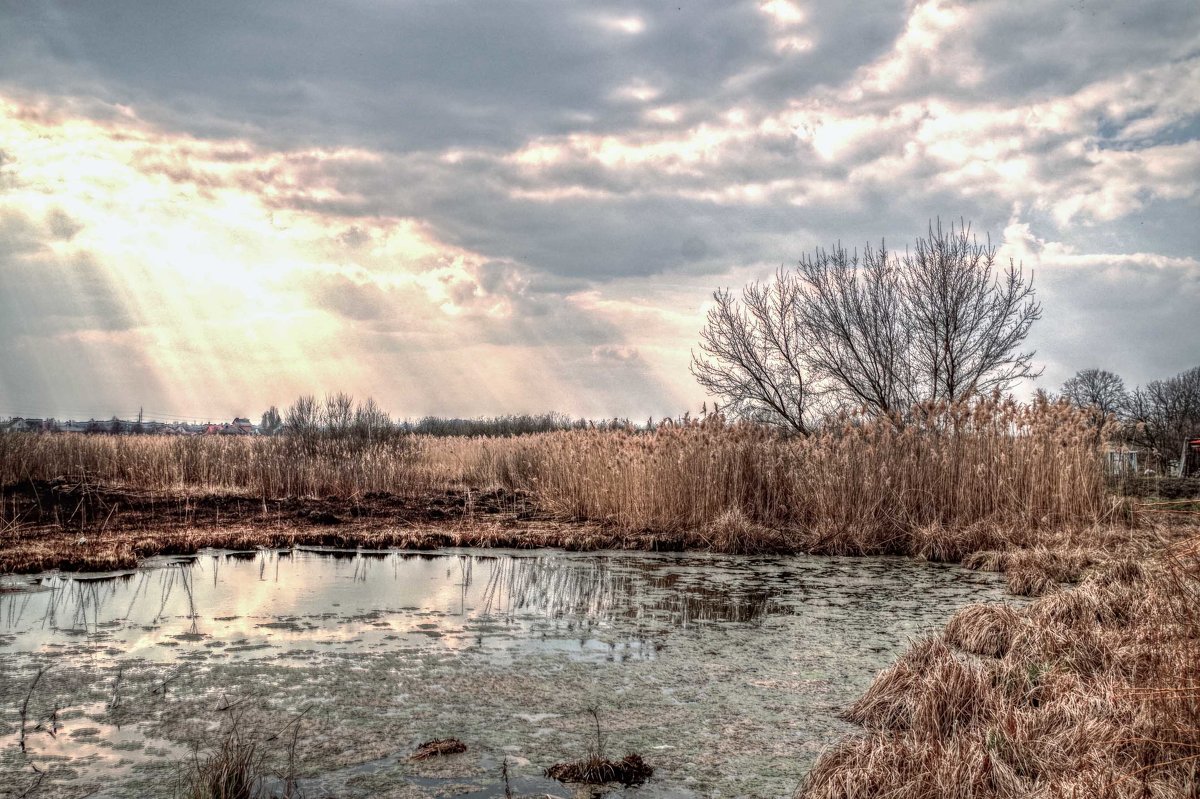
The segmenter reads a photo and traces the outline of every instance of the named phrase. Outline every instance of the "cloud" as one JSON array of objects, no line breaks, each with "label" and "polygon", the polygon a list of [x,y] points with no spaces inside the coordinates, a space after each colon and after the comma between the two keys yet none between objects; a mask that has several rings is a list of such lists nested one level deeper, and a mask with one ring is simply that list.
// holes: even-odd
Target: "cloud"
[{"label": "cloud", "polygon": [[[762,276],[817,245],[910,242],[933,217],[969,219],[1036,267],[1047,315],[1035,330],[1051,378],[1109,351],[1134,383],[1186,359],[1185,346],[1170,343],[1195,288],[1200,168],[1200,19],[1186,2],[885,1],[850,13],[832,0],[665,4],[633,0],[569,3],[324,4],[308,0],[199,7],[127,1],[115,4],[11,4],[0,14],[0,272],[7,318],[21,320],[25,345],[47,354],[59,334],[109,336],[129,349],[128,372],[153,374],[168,405],[205,390],[225,403],[279,401],[295,388],[347,388],[434,412],[493,412],[548,399],[617,414],[673,413],[702,399],[686,370],[710,289]],[[81,287],[58,307],[35,293],[53,285]],[[428,387],[389,377],[420,370]],[[1,349],[4,369],[30,366]],[[35,390],[48,403],[54,376]],[[465,375],[491,381],[483,392]]]},{"label": "cloud", "polygon": [[1053,389],[1081,368],[1104,368],[1122,375],[1130,386],[1175,374],[1199,363],[1192,338],[1185,332],[1194,327],[1195,308],[1200,301],[1200,260],[1194,256],[1178,257],[1142,252],[1119,253],[1081,252],[1072,246],[1036,237],[1028,224],[1014,220],[1005,231],[1003,254],[1017,259],[1034,272],[1046,320],[1035,327],[1031,340],[1047,368],[1041,384]]},{"label": "cloud", "polygon": [[640,354],[636,347],[605,345],[592,348],[592,358],[599,361],[612,361],[620,363],[627,363],[636,361],[640,358]]}]

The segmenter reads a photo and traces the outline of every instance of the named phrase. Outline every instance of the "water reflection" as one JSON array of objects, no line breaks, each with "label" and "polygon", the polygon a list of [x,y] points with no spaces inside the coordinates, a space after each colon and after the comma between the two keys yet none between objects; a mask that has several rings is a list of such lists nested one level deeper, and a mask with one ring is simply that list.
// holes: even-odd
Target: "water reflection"
[{"label": "water reflection", "polygon": [[792,614],[795,608],[779,600],[788,587],[767,561],[718,582],[686,559],[562,553],[504,553],[360,551],[305,548],[293,551],[221,552],[164,561],[158,567],[104,575],[51,575],[38,580],[39,591],[0,593],[1,645],[37,648],[66,637],[108,644],[119,643],[140,654],[191,639],[215,636],[245,647],[369,646],[405,639],[427,643],[436,637],[444,648],[560,647],[572,642],[585,657],[602,651],[594,637],[613,632],[605,639],[611,659],[651,656],[657,634],[709,623],[752,624],[768,616]]},{"label": "water reflection", "polygon": [[[680,573],[653,568],[632,570],[618,566],[605,559],[574,561],[558,558],[510,558],[502,560],[492,568],[482,596],[483,613],[511,617],[526,612],[537,612],[552,618],[579,617],[593,619],[651,620],[674,627],[709,621],[752,622],[769,613],[789,613],[791,608],[774,601],[783,588],[755,584],[739,586],[733,590],[682,580]],[[471,562],[467,564],[464,580],[469,580]]]},{"label": "water reflection", "polygon": [[138,618],[147,624],[156,625],[169,618],[182,618],[190,621],[193,632],[199,615],[192,585],[193,567],[188,561],[156,569],[103,575],[55,576],[42,579],[39,586],[47,591],[0,595],[0,613],[4,617],[4,632],[21,632],[23,620],[31,614],[30,602],[43,605],[38,620],[39,630],[68,634],[97,635],[104,629]]}]

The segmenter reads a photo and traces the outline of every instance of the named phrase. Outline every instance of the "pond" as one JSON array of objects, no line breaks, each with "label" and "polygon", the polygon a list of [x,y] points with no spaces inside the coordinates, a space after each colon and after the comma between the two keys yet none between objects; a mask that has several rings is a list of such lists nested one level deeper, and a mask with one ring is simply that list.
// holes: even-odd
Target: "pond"
[{"label": "pond", "polygon": [[[939,628],[959,606],[1007,599],[1000,576],[898,558],[753,557],[539,550],[345,551],[301,548],[281,551],[215,552],[148,563],[135,571],[104,575],[44,575],[0,582],[0,796],[29,796],[170,797],[183,789],[177,779],[234,730],[254,742],[274,773],[298,776],[298,795],[309,797],[504,796],[503,765],[516,793],[571,797],[572,789],[541,776],[545,768],[601,745],[610,757],[638,751],[656,772],[643,787],[613,789],[608,795],[634,797],[789,796],[821,750],[854,729],[836,717],[915,636]],[[421,742],[447,736],[466,742],[467,752],[418,762],[408,757]],[[283,783],[272,779],[265,789],[283,795]]]}]

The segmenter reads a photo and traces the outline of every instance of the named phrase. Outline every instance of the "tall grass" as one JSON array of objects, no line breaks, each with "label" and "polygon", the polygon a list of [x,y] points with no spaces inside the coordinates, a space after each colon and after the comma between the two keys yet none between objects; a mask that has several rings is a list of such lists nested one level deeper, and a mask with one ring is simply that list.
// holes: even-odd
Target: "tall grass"
[{"label": "tall grass", "polygon": [[[608,520],[629,528],[688,529],[702,527],[734,509],[756,524],[797,527],[808,532],[814,544],[851,551],[901,551],[931,543],[947,546],[945,535],[929,536],[929,531],[968,531],[972,525],[1007,525],[1033,529],[1073,522],[1097,522],[1113,512],[1093,429],[1081,413],[1065,405],[1038,401],[1028,406],[994,398],[964,406],[934,405],[916,408],[908,421],[844,419],[807,438],[785,437],[760,426],[726,423],[719,417],[659,428],[643,435],[601,431],[576,432],[482,443],[477,461],[481,474],[512,488],[531,491],[558,512],[580,518]],[[986,541],[969,540],[949,547],[979,550]],[[928,552],[934,556],[949,556],[953,552]]]},{"label": "tall grass", "polygon": [[572,430],[502,438],[387,437],[375,442],[316,435],[254,438],[202,437],[197,438],[0,434],[0,484],[70,475],[150,491],[234,491],[269,497],[308,495],[359,495],[370,491],[419,492],[457,486],[480,488],[502,487],[532,493],[544,508],[565,517],[607,522],[629,530],[692,531],[737,519],[754,526],[801,531],[813,550],[850,552],[913,551],[945,559],[988,547],[990,531],[1008,527],[1035,529],[1071,522],[1094,523],[1112,512],[1094,429],[1084,413],[1042,400],[1024,406],[1007,399],[984,399],[968,405],[932,405],[915,408],[906,421],[842,418],[807,438],[787,437],[771,429],[712,417],[637,431],[630,428]]}]

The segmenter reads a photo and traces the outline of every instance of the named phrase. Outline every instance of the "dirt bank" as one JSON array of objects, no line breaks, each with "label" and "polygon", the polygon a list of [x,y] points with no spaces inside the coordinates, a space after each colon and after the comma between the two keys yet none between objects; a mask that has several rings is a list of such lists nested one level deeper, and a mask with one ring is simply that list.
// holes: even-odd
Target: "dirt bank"
[{"label": "dirt bank", "polygon": [[29,573],[53,569],[88,571],[135,567],[143,557],[193,553],[205,547],[237,549],[315,545],[343,547],[430,549],[455,546],[666,551],[701,550],[737,554],[904,555],[1008,574],[1010,590],[1021,595],[1040,595],[1065,582],[1077,582],[1098,565],[1113,558],[1146,557],[1179,537],[1173,532],[1196,513],[1145,514],[1132,508],[1104,523],[1028,527],[987,521],[966,525],[894,525],[886,535],[844,522],[822,521],[781,527],[762,524],[734,506],[704,525],[636,528],[607,517],[580,518],[546,509],[532,493],[504,489],[440,488],[401,494],[375,491],[347,496],[267,497],[235,492],[149,491],[91,481],[60,478],[46,481],[28,480],[0,487],[0,573]]},{"label": "dirt bank", "polygon": [[134,567],[143,558],[155,555],[190,554],[206,547],[237,549],[307,545],[348,547],[429,549],[458,546],[676,551],[704,544],[681,535],[621,530],[609,525],[555,518],[540,510],[528,494],[497,489],[485,491],[458,489],[408,496],[375,491],[354,497],[305,497],[267,498],[229,493],[212,494],[147,492],[60,479],[49,481],[27,481],[0,488],[4,516],[0,522],[0,573],[30,573],[53,569],[91,571]]}]

